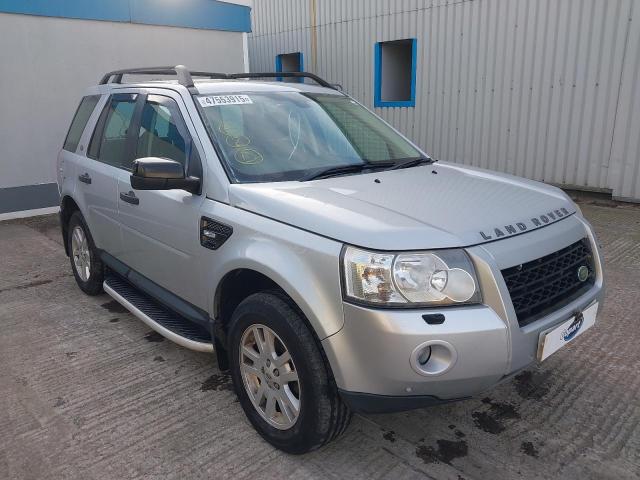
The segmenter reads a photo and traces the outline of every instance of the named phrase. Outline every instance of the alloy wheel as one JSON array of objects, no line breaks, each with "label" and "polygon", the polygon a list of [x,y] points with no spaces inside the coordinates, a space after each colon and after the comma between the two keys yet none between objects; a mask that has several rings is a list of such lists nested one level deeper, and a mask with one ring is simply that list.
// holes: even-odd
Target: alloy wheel
[{"label": "alloy wheel", "polygon": [[78,275],[83,282],[88,282],[90,275],[90,270],[91,264],[88,240],[83,230],[80,226],[75,226],[72,232],[71,241],[71,246],[73,261]]},{"label": "alloy wheel", "polygon": [[244,386],[253,405],[262,418],[273,427],[282,430],[286,430],[293,427],[300,413],[301,395],[300,383],[297,370],[288,349],[282,340],[272,329],[264,325],[255,324],[248,327],[242,336],[239,348],[240,369]]}]

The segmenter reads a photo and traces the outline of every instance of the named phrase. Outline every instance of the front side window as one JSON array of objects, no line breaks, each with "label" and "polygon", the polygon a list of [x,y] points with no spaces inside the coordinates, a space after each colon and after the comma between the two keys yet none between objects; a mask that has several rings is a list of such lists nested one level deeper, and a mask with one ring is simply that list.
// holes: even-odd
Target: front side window
[{"label": "front side window", "polygon": [[168,97],[150,95],[143,108],[138,136],[136,152],[136,158],[151,157],[159,157],[177,161],[184,166],[186,162],[187,154],[186,128],[181,120],[180,114],[176,102]]},{"label": "front side window", "polygon": [[336,94],[315,94],[296,92],[278,92],[229,95],[203,95],[196,98],[210,136],[218,146],[232,180],[240,183],[303,180],[315,172],[334,167],[368,165],[384,165],[423,156],[418,150],[381,120],[347,96]]},{"label": "front side window", "polygon": [[[130,162],[129,153],[127,150],[127,139],[129,130],[134,114],[136,103],[136,95],[124,94],[113,96],[102,114],[90,145],[88,153],[89,157],[114,166],[126,168]],[[98,135],[100,128],[103,128],[102,135]]]},{"label": "front side window", "polygon": [[91,95],[83,98],[76,112],[72,122],[63,146],[63,149],[74,153],[79,143],[80,139],[88,121],[100,98],[100,95]]}]

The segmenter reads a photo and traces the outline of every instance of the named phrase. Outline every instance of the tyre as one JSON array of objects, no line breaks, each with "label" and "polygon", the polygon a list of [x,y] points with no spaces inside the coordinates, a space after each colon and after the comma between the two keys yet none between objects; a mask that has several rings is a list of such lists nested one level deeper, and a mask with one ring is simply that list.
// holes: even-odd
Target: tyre
[{"label": "tyre", "polygon": [[276,292],[256,293],[246,298],[233,313],[229,329],[229,354],[232,379],[241,404],[249,420],[262,437],[278,449],[294,454],[301,454],[318,448],[336,438],[346,429],[352,414],[339,396],[336,385],[325,357],[316,339],[293,303],[287,297]]},{"label": "tyre", "polygon": [[103,291],[104,269],[103,265],[99,257],[89,230],[81,213],[77,211],[72,214],[69,221],[68,230],[68,243],[70,255],[69,256],[73,273],[76,281],[81,290],[88,295],[98,295]]}]

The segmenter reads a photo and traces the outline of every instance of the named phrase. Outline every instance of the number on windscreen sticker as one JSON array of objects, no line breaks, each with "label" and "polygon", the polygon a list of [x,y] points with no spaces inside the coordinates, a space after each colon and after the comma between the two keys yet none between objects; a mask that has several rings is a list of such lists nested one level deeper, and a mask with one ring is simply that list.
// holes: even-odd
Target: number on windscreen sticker
[{"label": "number on windscreen sticker", "polygon": [[199,102],[202,107],[220,106],[227,105],[234,105],[251,104],[253,103],[251,99],[248,95],[214,95],[210,96],[201,96],[197,97]]}]

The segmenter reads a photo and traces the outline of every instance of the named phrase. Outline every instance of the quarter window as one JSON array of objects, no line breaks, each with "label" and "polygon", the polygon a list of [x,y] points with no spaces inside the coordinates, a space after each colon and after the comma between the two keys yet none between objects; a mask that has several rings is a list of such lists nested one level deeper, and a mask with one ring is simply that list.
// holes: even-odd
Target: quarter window
[{"label": "quarter window", "polygon": [[142,112],[136,151],[136,158],[151,157],[159,157],[177,161],[185,166],[187,154],[186,128],[183,123],[176,102],[168,97],[149,95]]},{"label": "quarter window", "polygon": [[80,139],[88,121],[100,97],[99,95],[93,95],[91,96],[85,96],[77,109],[66,138],[62,149],[72,152],[75,152],[79,143]]}]

